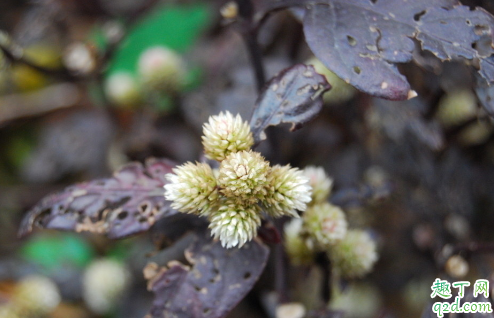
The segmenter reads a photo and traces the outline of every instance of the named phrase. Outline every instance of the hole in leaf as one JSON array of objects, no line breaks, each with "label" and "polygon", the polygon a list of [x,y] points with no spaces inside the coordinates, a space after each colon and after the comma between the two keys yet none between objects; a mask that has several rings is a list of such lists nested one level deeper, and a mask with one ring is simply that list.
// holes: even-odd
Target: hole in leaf
[{"label": "hole in leaf", "polygon": [[470,20],[467,19],[466,22],[467,25],[471,25],[472,24]]},{"label": "hole in leaf", "polygon": [[244,279],[246,279],[246,280],[250,278],[251,277],[251,273],[250,272],[246,272],[244,275]]},{"label": "hole in leaf", "polygon": [[413,19],[418,22],[419,20],[420,22],[421,17],[426,14],[426,11],[424,10],[418,13],[413,16]]},{"label": "hole in leaf", "polygon": [[360,67],[356,66],[355,67],[354,65],[353,70],[356,74],[360,74],[361,72],[361,71]]},{"label": "hole in leaf", "polygon": [[348,43],[352,46],[355,46],[357,43],[356,39],[353,37],[349,35],[347,35],[347,39]]},{"label": "hole in leaf", "polygon": [[489,31],[489,27],[488,26],[480,25],[475,25],[474,31],[476,35],[482,35],[488,32]]},{"label": "hole in leaf", "polygon": [[194,286],[195,290],[199,292],[200,290],[201,292],[201,288],[198,286]]},{"label": "hole in leaf", "polygon": [[471,44],[471,47],[474,49],[476,49],[477,43],[475,42]]},{"label": "hole in leaf", "polygon": [[128,212],[127,211],[123,211],[119,213],[117,217],[119,220],[123,220],[124,219],[128,216]]},{"label": "hole in leaf", "polygon": [[370,0],[372,4],[378,3],[377,2],[377,0]]},{"label": "hole in leaf", "polygon": [[146,209],[147,211],[148,205],[147,203],[143,203],[139,208],[140,208],[140,212],[143,213],[145,213]]},{"label": "hole in leaf", "polygon": [[147,222],[147,218],[142,216],[138,219],[139,224],[140,223],[146,223]]},{"label": "hole in leaf", "polygon": [[210,309],[209,308],[205,308],[203,311],[204,314],[208,314],[210,311]]}]

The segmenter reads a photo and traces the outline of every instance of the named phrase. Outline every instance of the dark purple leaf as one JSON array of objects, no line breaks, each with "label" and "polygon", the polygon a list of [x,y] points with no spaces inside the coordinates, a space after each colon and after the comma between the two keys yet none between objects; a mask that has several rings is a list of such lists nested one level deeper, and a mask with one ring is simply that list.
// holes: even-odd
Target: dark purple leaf
[{"label": "dark purple leaf", "polygon": [[152,159],[147,161],[145,167],[139,163],[131,163],[118,170],[111,178],[95,180],[74,185],[45,198],[32,209],[25,217],[20,228],[19,235],[23,236],[29,233],[36,227],[51,229],[72,230],[79,232],[86,231],[105,234],[110,238],[121,238],[148,230],[156,221],[166,216],[173,215],[178,212],[170,208],[169,202],[165,200],[163,187],[166,182],[165,174],[171,172],[175,164],[167,160]]},{"label": "dark purple leaf", "polygon": [[250,123],[256,144],[266,138],[264,131],[268,126],[278,125],[282,123],[292,123],[291,131],[295,130],[299,128],[318,114],[323,104],[322,96],[324,92],[332,88],[327,82],[325,77],[315,72],[313,66],[309,65],[297,64],[281,72],[273,78],[268,83],[257,101]]},{"label": "dark purple leaf", "polygon": [[224,249],[219,242],[213,242],[208,233],[198,236],[190,248],[186,250],[185,255],[191,266],[187,266],[175,261],[169,263],[167,268],[158,269],[152,265],[147,268],[149,281],[147,288],[155,293],[155,299],[148,317],[153,318],[173,317],[178,318],[215,318],[224,317],[250,291],[265,267],[269,253],[269,249],[261,243],[255,240],[245,244],[242,248]]},{"label": "dark purple leaf", "polygon": [[480,102],[480,103],[489,116],[493,117],[494,115],[494,85],[489,86],[485,81],[478,77],[477,80],[477,84],[475,88],[475,92]]},{"label": "dark purple leaf", "polygon": [[379,0],[375,1],[365,0],[321,0],[307,6],[304,22],[304,30],[308,44],[316,56],[330,69],[343,79],[363,91],[376,96],[394,100],[403,100],[409,98],[410,88],[404,76],[399,73],[394,63],[410,62],[415,44],[413,39],[418,40],[424,50],[430,51],[440,59],[447,60],[462,58],[480,60],[480,74],[490,82],[494,82],[494,64],[491,57],[494,52],[491,46],[494,27],[494,17],[482,9],[471,10],[466,6],[461,6],[457,0],[418,0],[414,1],[400,0]]},{"label": "dark purple leaf", "polygon": [[372,125],[382,131],[388,137],[396,142],[400,142],[412,135],[429,148],[436,151],[441,149],[445,146],[445,142],[442,130],[438,123],[424,118],[427,108],[427,104],[420,98],[415,98],[410,100],[398,102],[379,99],[373,99],[373,106],[369,117],[372,118]]}]

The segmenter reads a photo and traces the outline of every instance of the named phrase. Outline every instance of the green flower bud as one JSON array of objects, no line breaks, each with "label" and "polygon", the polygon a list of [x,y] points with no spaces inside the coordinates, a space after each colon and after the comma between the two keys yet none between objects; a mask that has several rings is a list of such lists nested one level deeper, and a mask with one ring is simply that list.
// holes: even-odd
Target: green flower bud
[{"label": "green flower bud", "polygon": [[309,264],[313,261],[314,255],[314,250],[312,241],[308,238],[304,238],[302,235],[302,229],[303,223],[302,219],[298,218],[299,219],[292,219],[288,222],[286,224],[284,228],[284,241],[285,249],[289,257],[291,262],[295,265],[304,265]]},{"label": "green flower bud", "polygon": [[347,233],[347,221],[344,212],[338,207],[326,202],[318,204],[309,207],[303,215],[304,227],[308,234],[314,241],[317,246],[326,249],[343,239]]},{"label": "green flower bud", "polygon": [[218,184],[221,193],[227,197],[242,201],[248,201],[253,204],[257,202],[256,196],[266,194],[265,188],[267,184],[267,175],[270,169],[269,164],[260,154],[249,150],[229,154],[221,163],[219,171]]},{"label": "green flower bud", "polygon": [[236,246],[241,247],[247,242],[253,239],[257,234],[257,228],[261,225],[260,210],[259,205],[252,205],[246,206],[235,202],[235,200],[224,200],[217,211],[212,212],[211,214],[209,227],[213,236],[221,241],[222,247],[231,248]]},{"label": "green flower bud", "polygon": [[268,180],[267,193],[263,201],[263,205],[266,212],[272,217],[279,217],[286,215],[298,217],[296,210],[303,211],[307,208],[307,203],[311,202],[311,196],[312,190],[309,184],[308,178],[303,175],[302,171],[296,168],[292,168],[288,165],[284,166],[277,165],[272,167],[268,175]]},{"label": "green flower bud", "polygon": [[197,214],[203,215],[208,214],[218,198],[218,192],[216,188],[216,180],[210,165],[203,163],[193,163],[189,162],[172,169],[174,173],[170,173],[165,176],[170,183],[164,186],[166,199],[172,201],[171,207],[181,212]]},{"label": "green flower bud", "polygon": [[140,57],[138,63],[138,68],[141,79],[144,86],[151,89],[171,93],[179,92],[185,84],[186,72],[186,67],[182,57],[173,51],[163,46],[159,46],[150,48],[143,52]]},{"label": "green flower bud", "polygon": [[248,123],[241,120],[240,114],[235,117],[228,111],[215,116],[211,116],[208,123],[204,124],[203,129],[203,135],[202,140],[205,152],[206,158],[222,161],[231,153],[251,149],[249,148],[255,143]]},{"label": "green flower bud", "polygon": [[343,240],[332,247],[329,251],[332,262],[333,260],[334,269],[346,278],[352,278],[361,277],[370,272],[377,259],[376,245],[374,241],[367,232],[360,230],[349,230]]},{"label": "green flower bud", "polygon": [[329,178],[322,167],[308,166],[302,170],[304,175],[309,179],[309,183],[312,188],[312,199],[310,203],[312,205],[319,203],[325,202],[328,198],[332,189],[333,181],[331,178]]},{"label": "green flower bud", "polygon": [[85,272],[83,279],[83,298],[90,309],[94,312],[101,315],[109,312],[114,309],[117,303],[122,296],[130,281],[130,274],[126,268],[120,263],[117,261],[109,259],[102,259],[92,262]]}]

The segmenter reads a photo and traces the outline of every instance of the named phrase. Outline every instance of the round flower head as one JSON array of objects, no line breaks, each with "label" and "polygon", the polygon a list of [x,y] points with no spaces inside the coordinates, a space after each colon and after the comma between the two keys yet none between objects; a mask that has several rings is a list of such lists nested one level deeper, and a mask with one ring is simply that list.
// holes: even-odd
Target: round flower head
[{"label": "round flower head", "polygon": [[254,204],[257,200],[256,195],[263,195],[267,184],[267,176],[269,169],[269,164],[259,153],[251,151],[242,151],[229,154],[221,163],[218,178],[218,184],[221,193],[228,197],[243,201],[248,201]]},{"label": "round flower head", "polygon": [[325,202],[329,196],[333,184],[333,180],[327,176],[323,168],[322,167],[308,166],[303,169],[304,175],[309,179],[309,183],[312,188],[312,198],[311,205],[315,204]]},{"label": "round flower head", "polygon": [[228,111],[224,113],[222,112],[218,115],[210,117],[208,123],[204,124],[203,129],[203,135],[202,139],[206,157],[210,159],[221,161],[227,157],[231,153],[249,149],[255,143],[248,123],[241,120],[240,115],[234,116]]},{"label": "round flower head", "polygon": [[198,163],[194,164],[189,162],[181,166],[174,168],[173,172],[166,175],[167,180],[170,182],[164,186],[166,199],[172,201],[171,207],[181,212],[197,214],[203,215],[208,213],[216,200],[218,196],[216,188],[216,180],[210,166],[203,163]]},{"label": "round flower head", "polygon": [[308,234],[313,239],[317,246],[324,249],[328,248],[344,238],[347,232],[347,221],[344,213],[340,208],[329,203],[325,202],[311,206],[307,209],[303,215],[304,227]]},{"label": "round flower head", "polygon": [[352,278],[361,277],[369,272],[372,268],[377,259],[376,244],[367,232],[360,230],[349,230],[343,240],[331,248],[329,252],[335,268],[344,278]]},{"label": "round flower head", "polygon": [[288,222],[286,224],[284,228],[284,241],[285,249],[291,261],[295,265],[299,265],[310,264],[314,257],[314,251],[312,241],[308,238],[302,237],[302,229],[303,223],[302,219],[298,218],[299,219],[292,219]]},{"label": "round flower head", "polygon": [[186,69],[183,59],[175,52],[163,46],[158,46],[150,48],[143,52],[139,59],[138,65],[139,73],[144,84],[152,89],[173,93],[178,91],[184,86],[186,74],[185,68]]},{"label": "round flower head", "polygon": [[61,300],[60,293],[56,284],[46,277],[37,275],[33,275],[24,278],[17,284],[13,292],[12,298],[15,306],[21,309],[30,316],[43,316],[47,314],[57,307]]},{"label": "round flower head", "polygon": [[296,210],[304,211],[311,200],[311,194],[312,190],[309,184],[309,181],[298,168],[292,168],[288,165],[284,166],[277,165],[272,167],[268,175],[268,180],[267,193],[263,201],[263,205],[267,213],[273,217],[280,217],[284,215],[288,215],[298,217]]},{"label": "round flower head", "polygon": [[130,73],[122,72],[118,72],[108,77],[105,83],[105,92],[111,102],[118,106],[126,107],[130,107],[134,106],[138,104],[141,98],[140,93],[140,89],[136,81]]},{"label": "round flower head", "polygon": [[223,247],[229,248],[237,246],[240,248],[247,242],[253,239],[257,234],[257,228],[261,225],[260,210],[259,205],[253,205],[245,206],[237,203],[233,200],[227,200],[229,199],[223,201],[218,210],[211,213],[209,229],[215,238],[219,238]]},{"label": "round flower head", "polygon": [[83,298],[90,309],[99,314],[104,314],[114,309],[129,283],[130,275],[128,271],[122,264],[117,261],[109,259],[101,259],[93,262],[91,264],[85,271],[83,281]]}]

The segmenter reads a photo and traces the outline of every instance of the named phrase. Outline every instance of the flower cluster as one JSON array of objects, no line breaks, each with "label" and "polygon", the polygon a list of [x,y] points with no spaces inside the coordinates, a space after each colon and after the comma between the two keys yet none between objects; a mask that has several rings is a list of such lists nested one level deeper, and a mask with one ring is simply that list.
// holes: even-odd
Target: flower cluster
[{"label": "flower cluster", "polygon": [[155,46],[147,49],[140,54],[136,67],[136,72],[122,71],[111,72],[105,81],[105,93],[109,100],[116,106],[124,108],[133,108],[145,103],[157,104],[166,108],[166,97],[170,97],[175,95],[181,91],[187,85],[187,67],[185,62],[179,54],[164,46]]},{"label": "flower cluster", "polygon": [[173,169],[173,173],[167,174],[166,177],[169,183],[165,185],[165,198],[173,202],[171,206],[181,212],[208,217],[212,235],[220,240],[225,248],[240,247],[254,238],[261,223],[262,211],[272,217],[291,216],[298,217],[297,210],[304,211],[311,199],[312,190],[307,177],[299,169],[288,166],[271,166],[260,153],[251,150],[254,140],[248,123],[243,121],[239,115],[235,116],[228,112],[210,117],[209,122],[204,125],[202,140],[206,158],[219,161],[219,169],[212,169],[207,163],[186,163]]},{"label": "flower cluster", "polygon": [[313,190],[310,205],[300,219],[293,220],[285,226],[285,248],[292,262],[296,265],[308,264],[312,262],[316,252],[326,252],[331,259],[335,271],[347,278],[359,277],[369,272],[377,259],[376,246],[374,240],[363,230],[349,230],[345,214],[341,208],[327,202],[332,186],[332,180],[327,176],[322,168],[309,166],[304,169],[303,173],[308,179]]}]

